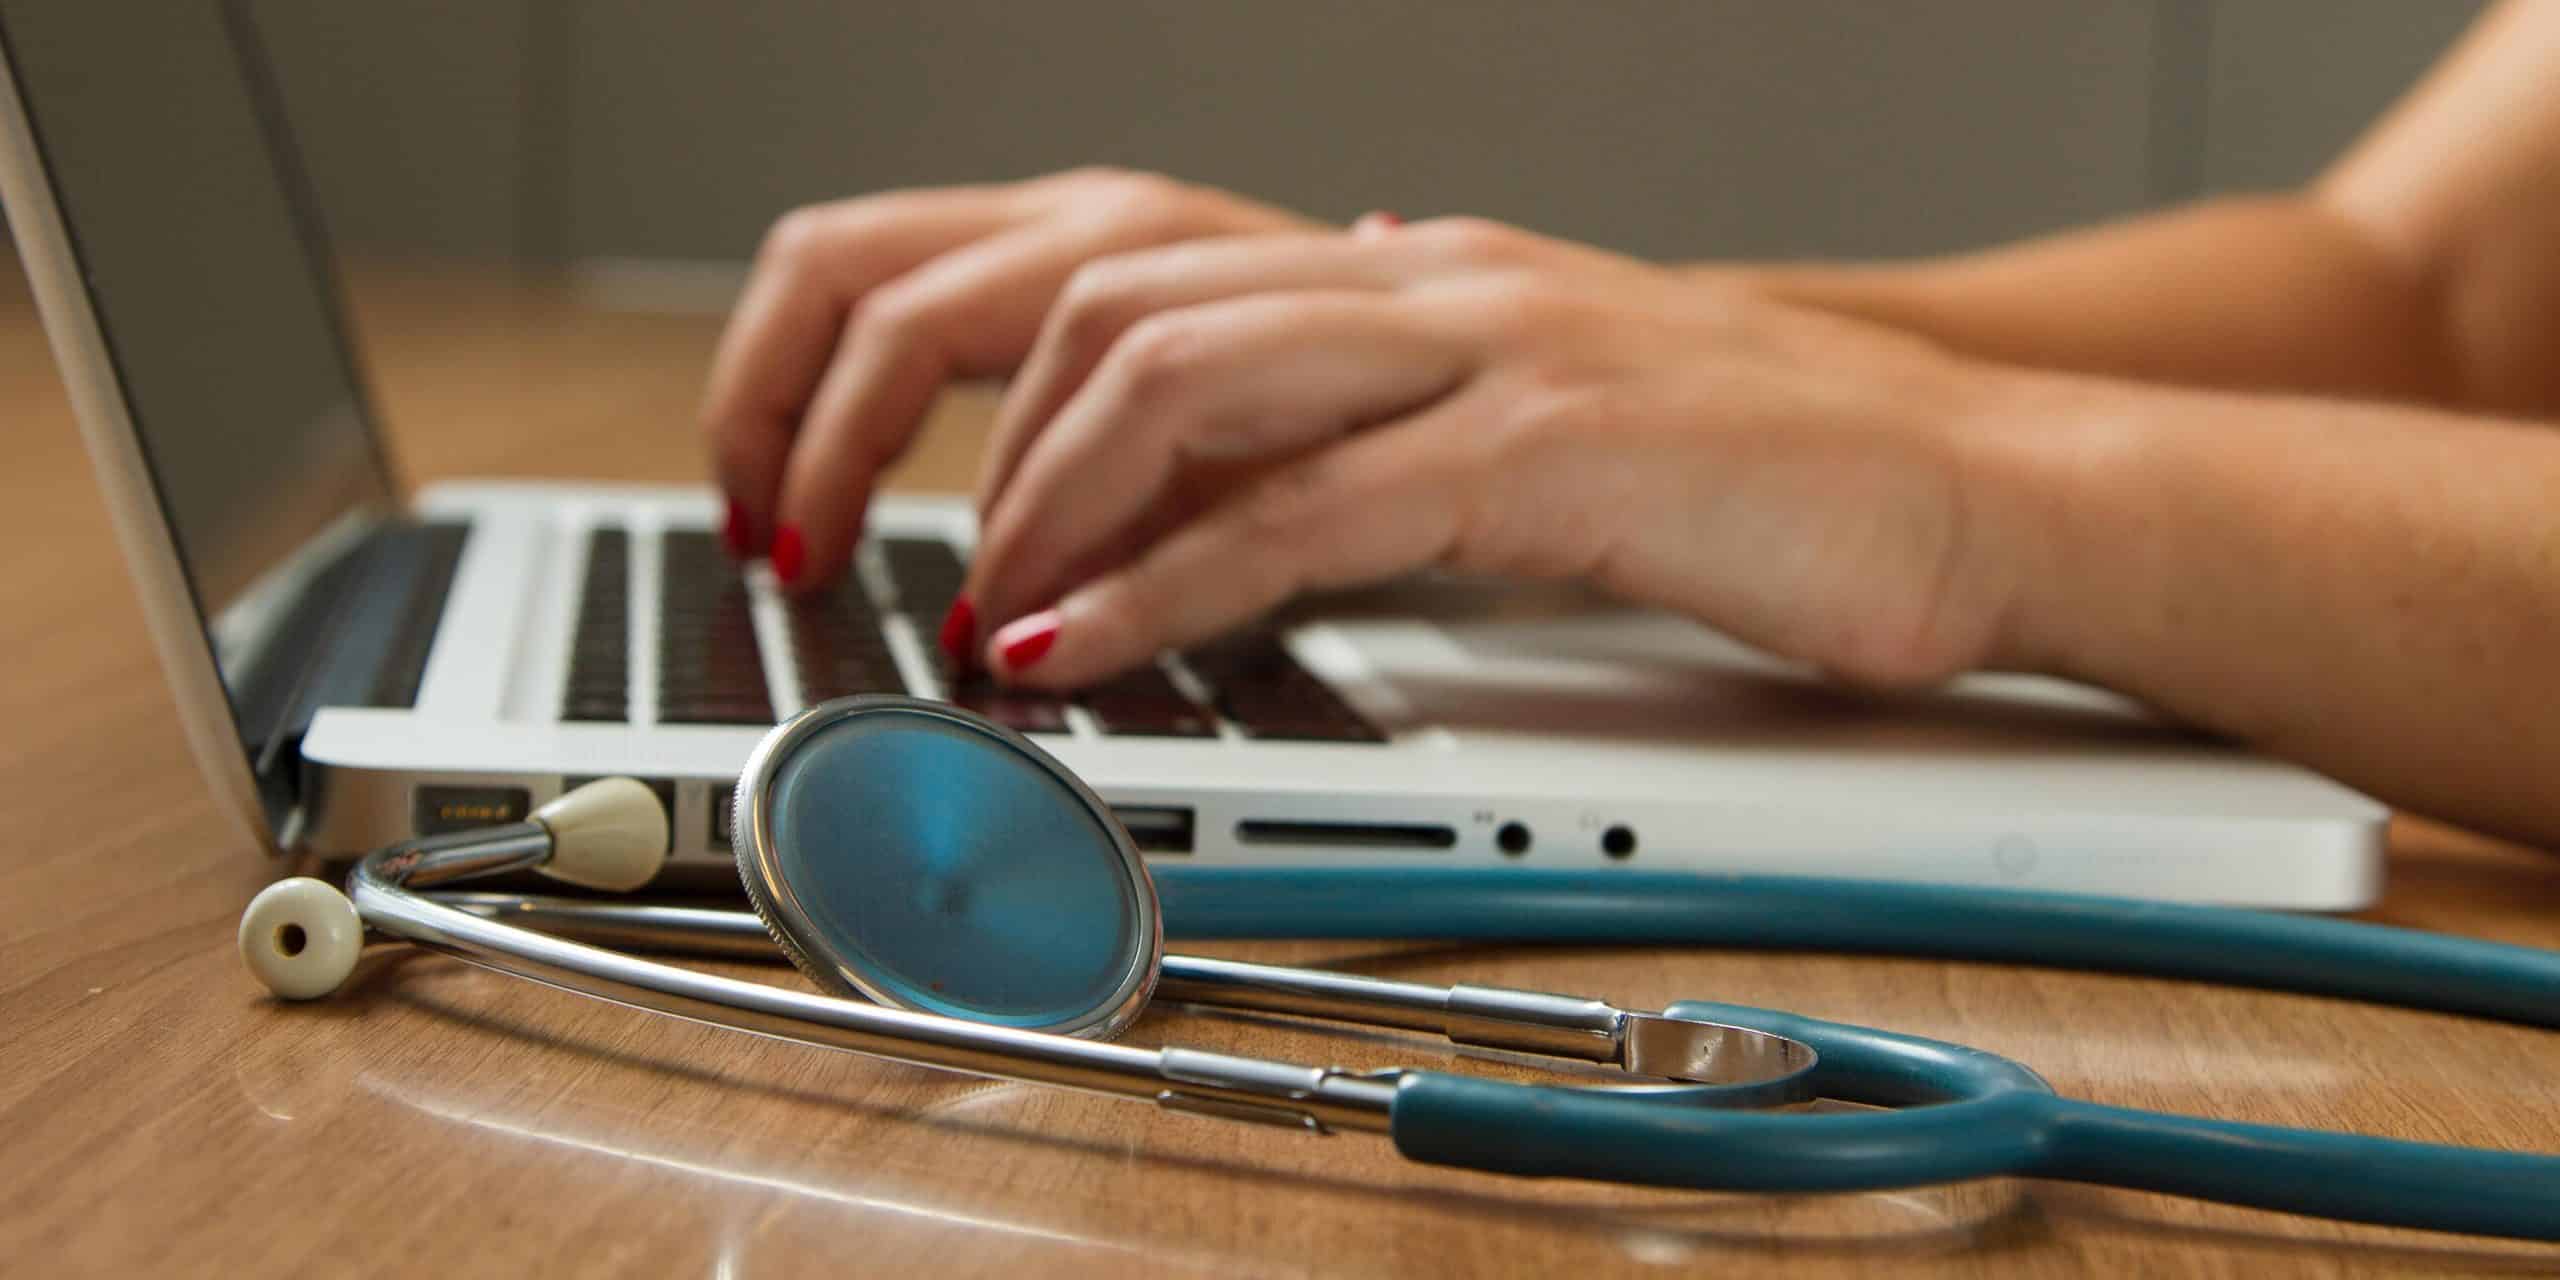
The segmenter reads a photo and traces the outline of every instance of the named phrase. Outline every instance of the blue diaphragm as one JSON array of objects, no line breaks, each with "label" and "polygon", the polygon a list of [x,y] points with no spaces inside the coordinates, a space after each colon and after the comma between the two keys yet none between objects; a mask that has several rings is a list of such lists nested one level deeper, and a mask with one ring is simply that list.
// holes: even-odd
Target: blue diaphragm
[{"label": "blue diaphragm", "polygon": [[[757,895],[817,978],[842,980],[883,1002],[989,1023],[1095,1034],[1116,1031],[1151,987],[1160,942],[1143,867],[1101,805],[1049,758],[1015,736],[945,706],[895,699],[865,699],[815,708],[775,732],[776,751],[748,774],[769,885]],[[742,870],[755,880],[742,839]]]}]

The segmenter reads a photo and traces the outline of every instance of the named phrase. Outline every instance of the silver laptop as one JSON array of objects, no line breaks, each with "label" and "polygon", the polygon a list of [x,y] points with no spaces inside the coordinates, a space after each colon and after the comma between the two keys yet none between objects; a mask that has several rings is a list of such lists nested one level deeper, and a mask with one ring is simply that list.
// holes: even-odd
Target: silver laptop
[{"label": "silver laptop", "polygon": [[717,551],[707,491],[511,484],[439,486],[405,497],[371,421],[322,243],[251,28],[239,10],[200,0],[129,15],[115,6],[0,0],[7,80],[0,113],[0,189],[196,754],[247,844],[340,856],[410,834],[512,820],[584,777],[627,773],[657,787],[674,818],[673,876],[725,877],[727,788],[764,727],[814,701],[873,690],[953,698],[1031,734],[1097,787],[1153,857],[1210,866],[1353,864],[1773,872],[1991,883],[2310,909],[2354,908],[2376,895],[2384,809],[2331,781],[2165,726],[2106,694],[2049,680],[1977,676],[1930,695],[1880,700],[1849,695],[1681,620],[1575,594],[1433,578],[1322,602],[1070,698],[1010,692],[951,679],[925,639],[956,588],[974,531],[955,500],[884,499],[851,575],[818,601],[787,602],[761,567],[737,568]]}]

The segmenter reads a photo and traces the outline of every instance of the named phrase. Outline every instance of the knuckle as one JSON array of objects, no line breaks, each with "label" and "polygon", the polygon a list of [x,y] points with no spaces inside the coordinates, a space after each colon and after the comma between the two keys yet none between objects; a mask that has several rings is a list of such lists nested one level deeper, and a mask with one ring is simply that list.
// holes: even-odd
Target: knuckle
[{"label": "knuckle", "polygon": [[1100,220],[1135,231],[1144,238],[1157,239],[1168,237],[1202,221],[1205,196],[1199,188],[1159,174],[1140,172],[1118,172],[1087,187],[1090,213]]},{"label": "knuckle", "polygon": [[1090,352],[1108,344],[1124,326],[1139,292],[1135,273],[1123,260],[1105,258],[1086,263],[1072,274],[1057,303],[1055,322],[1060,340],[1072,350]]},{"label": "knuckle", "polygon": [[1618,411],[1608,391],[1550,375],[1533,374],[1511,399],[1507,407],[1493,417],[1477,446],[1491,467],[1515,462],[1535,469],[1562,452],[1567,453],[1590,447],[1596,433],[1612,426]]},{"label": "knuckle", "polygon": [[1104,189],[1119,184],[1140,180],[1151,175],[1123,166],[1105,163],[1087,163],[1056,172],[1049,180],[1070,187],[1088,190]]},{"label": "knuckle", "polygon": [[820,257],[832,239],[836,216],[831,206],[811,205],[793,209],[775,220],[767,231],[757,253],[760,260],[787,267],[805,266]]},{"label": "knuckle", "polygon": [[1150,317],[1129,328],[1113,347],[1111,358],[1120,392],[1132,408],[1156,406],[1179,395],[1204,357],[1207,341],[1199,325],[1165,315]]},{"label": "knuckle", "polygon": [[1525,233],[1505,224],[1489,219],[1471,216],[1453,216],[1429,220],[1408,230],[1408,235],[1418,235],[1443,253],[1458,260],[1481,263],[1506,263],[1522,257],[1528,240]]},{"label": "knuckle", "polygon": [[924,287],[911,283],[893,282],[871,291],[856,304],[851,322],[858,337],[899,346],[936,346],[941,335],[953,324],[960,323],[966,300],[946,289]]},{"label": "knuckle", "polygon": [[1533,339],[1551,331],[1570,308],[1570,303],[1553,286],[1534,279],[1505,278],[1475,289],[1460,305],[1494,336],[1509,339]]},{"label": "knuckle", "polygon": [[1188,190],[1186,185],[1175,179],[1156,172],[1111,168],[1106,168],[1088,182],[1090,187],[1106,199],[1134,204],[1163,204],[1183,198]]}]

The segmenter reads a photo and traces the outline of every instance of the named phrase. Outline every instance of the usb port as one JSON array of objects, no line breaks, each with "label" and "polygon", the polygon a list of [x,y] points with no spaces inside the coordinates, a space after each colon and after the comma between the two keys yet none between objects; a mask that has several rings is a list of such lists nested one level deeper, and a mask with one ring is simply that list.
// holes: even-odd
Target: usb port
[{"label": "usb port", "polygon": [[709,843],[714,852],[729,851],[733,845],[733,825],[736,788],[734,784],[711,788],[708,795],[709,813],[708,817]]},{"label": "usb port", "polygon": [[418,835],[427,836],[524,821],[530,809],[529,791],[520,787],[473,785],[426,785],[414,789],[412,830]]},{"label": "usb port", "polygon": [[1135,847],[1143,853],[1188,854],[1194,851],[1194,811],[1188,807],[1160,806],[1114,806],[1112,810],[1115,817],[1128,832]]}]

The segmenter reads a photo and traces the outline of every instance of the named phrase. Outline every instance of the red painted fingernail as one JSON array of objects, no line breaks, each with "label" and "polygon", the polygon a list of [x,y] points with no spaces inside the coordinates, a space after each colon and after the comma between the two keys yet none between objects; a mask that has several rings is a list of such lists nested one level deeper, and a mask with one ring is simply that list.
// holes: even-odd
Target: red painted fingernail
[{"label": "red painted fingernail", "polygon": [[750,519],[742,505],[733,498],[728,501],[722,533],[723,544],[732,558],[745,559],[752,553],[752,543]]},{"label": "red painted fingernail", "polygon": [[1361,215],[1350,228],[1355,234],[1364,235],[1378,234],[1394,230],[1405,223],[1401,216],[1390,210],[1376,209]]},{"label": "red painted fingernail", "polygon": [[952,663],[963,668],[967,667],[974,652],[977,635],[977,622],[974,603],[964,594],[954,600],[941,623],[938,639],[941,650]]},{"label": "red painted fingernail", "polygon": [[1018,672],[1033,665],[1051,650],[1059,634],[1061,618],[1057,610],[1051,609],[1020,618],[1000,629],[993,638],[1000,658],[1008,671]]},{"label": "red painted fingernail", "polygon": [[786,524],[779,528],[774,538],[770,554],[773,569],[782,584],[787,587],[796,586],[805,564],[805,549],[803,536],[796,526]]}]

